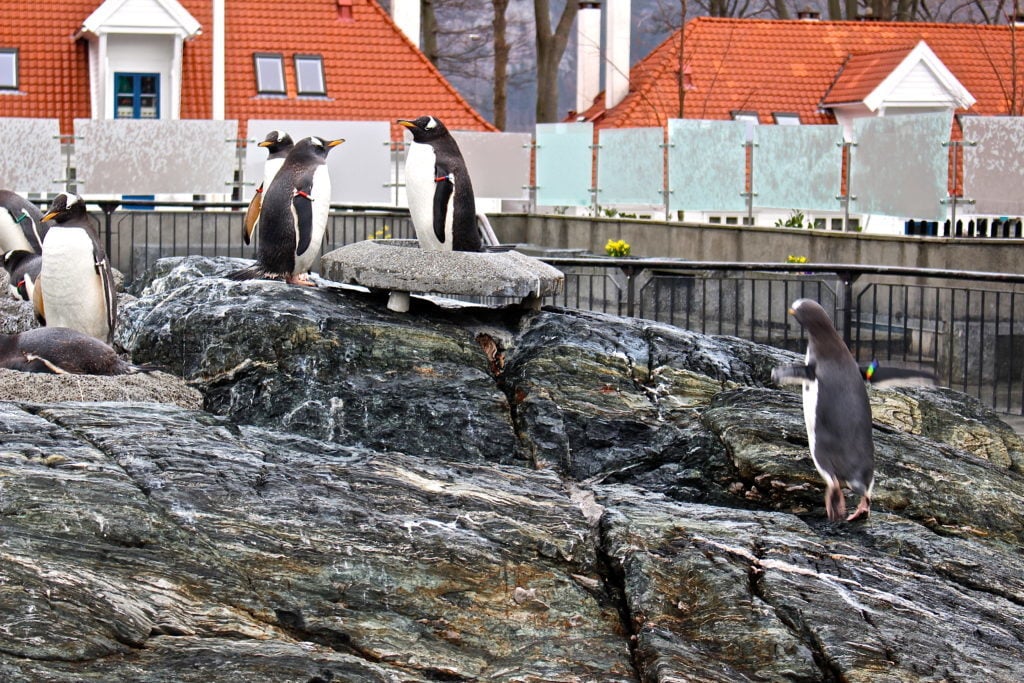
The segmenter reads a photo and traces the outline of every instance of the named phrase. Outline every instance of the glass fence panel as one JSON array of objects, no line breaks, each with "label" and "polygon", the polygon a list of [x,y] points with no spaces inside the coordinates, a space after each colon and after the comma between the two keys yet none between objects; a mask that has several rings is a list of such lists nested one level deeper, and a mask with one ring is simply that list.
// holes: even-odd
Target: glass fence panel
[{"label": "glass fence panel", "polygon": [[759,207],[819,211],[835,211],[842,207],[837,197],[841,192],[842,132],[840,127],[835,125],[793,126],[757,126],[757,144],[753,156],[753,171],[754,205]]},{"label": "glass fence panel", "polygon": [[464,158],[473,184],[474,193],[477,197],[520,200],[529,199],[530,167],[530,146],[533,136],[529,133],[493,133],[466,131],[452,131]]},{"label": "glass fence panel", "polygon": [[537,185],[536,204],[543,206],[592,206],[591,190],[593,161],[593,124],[588,123],[558,123],[536,124],[536,179]]},{"label": "glass fence panel", "polygon": [[335,148],[328,154],[327,161],[331,182],[331,202],[338,204],[393,204],[390,145],[391,135],[390,123],[386,121],[275,120],[248,120],[247,125],[247,139],[244,176],[246,184],[242,194],[245,201],[251,198],[263,177],[263,168],[268,152],[257,145],[272,130],[280,130],[288,133],[294,141],[314,135],[327,140],[343,138],[345,143]]},{"label": "glass fence panel", "polygon": [[942,145],[949,140],[952,119],[949,113],[858,118],[854,122],[854,145],[851,152],[850,193],[857,199],[851,203],[851,211],[929,220],[944,220],[948,211],[943,201],[948,191],[948,149]]},{"label": "glass fence panel", "polygon": [[126,194],[141,195],[163,193],[220,194],[230,193],[236,164],[237,121],[163,120],[122,119],[108,120],[74,119],[77,180],[81,185],[80,191],[89,194]]},{"label": "glass fence panel", "polygon": [[670,119],[669,124],[669,203],[671,212],[687,209],[692,210],[745,211],[748,200],[741,194],[745,191],[746,137],[746,124],[740,121],[717,121]]},{"label": "glass fence panel", "polygon": [[599,131],[597,200],[599,205],[620,204],[663,205],[663,150],[664,134],[662,128],[635,128],[631,129],[604,129]]},{"label": "glass fence panel", "polygon": [[60,180],[64,178],[66,172],[62,163],[59,124],[58,119],[40,119],[0,117],[0,136],[5,141],[0,147],[0,188],[25,193],[48,193],[61,191],[64,186]]},{"label": "glass fence panel", "polygon": [[1024,196],[1021,192],[1024,182],[1024,119],[1019,117],[995,118],[973,116],[962,119],[964,141],[971,143],[963,147],[963,189],[965,198],[975,200],[975,205],[969,209],[972,213],[1011,216],[1024,214]]}]

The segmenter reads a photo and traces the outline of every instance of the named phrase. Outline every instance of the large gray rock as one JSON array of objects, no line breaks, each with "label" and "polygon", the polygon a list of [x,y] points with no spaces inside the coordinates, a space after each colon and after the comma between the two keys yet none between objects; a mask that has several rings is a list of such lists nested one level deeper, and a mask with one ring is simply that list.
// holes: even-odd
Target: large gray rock
[{"label": "large gray rock", "polygon": [[872,391],[878,476],[873,516],[864,523],[832,525],[823,517],[821,481],[809,460],[798,393],[765,386],[772,367],[794,355],[725,337],[709,337],[654,323],[562,310],[447,309],[420,299],[407,314],[390,313],[381,298],[330,285],[314,290],[273,283],[234,283],[217,277],[236,263],[190,259],[162,262],[122,320],[120,340],[137,360],[175,368],[201,392],[210,414],[148,404],[0,404],[0,534],[0,623],[8,624],[0,648],[0,681],[140,680],[413,681],[424,680],[607,681],[1017,681],[1024,633],[1024,483],[1021,438],[983,407],[950,390]]}]

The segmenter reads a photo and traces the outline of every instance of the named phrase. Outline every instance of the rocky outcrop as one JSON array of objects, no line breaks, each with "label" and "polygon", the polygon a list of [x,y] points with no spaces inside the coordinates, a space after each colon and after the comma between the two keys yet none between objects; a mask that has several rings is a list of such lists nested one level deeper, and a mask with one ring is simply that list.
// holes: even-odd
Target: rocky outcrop
[{"label": "rocky outcrop", "polygon": [[832,525],[822,515],[822,483],[809,460],[798,393],[766,386],[772,367],[794,355],[732,338],[705,336],[663,325],[567,310],[484,309],[415,298],[409,314],[387,312],[382,297],[338,285],[309,289],[268,282],[231,282],[216,276],[239,266],[226,260],[164,260],[123,311],[118,340],[134,357],[181,374],[202,394],[206,412],[151,404],[0,404],[1,611],[0,680],[106,681],[113,680],[437,681],[1017,680],[1024,632],[1024,481],[1021,439],[983,407],[948,389],[872,391],[878,476],[872,517],[864,523]]}]

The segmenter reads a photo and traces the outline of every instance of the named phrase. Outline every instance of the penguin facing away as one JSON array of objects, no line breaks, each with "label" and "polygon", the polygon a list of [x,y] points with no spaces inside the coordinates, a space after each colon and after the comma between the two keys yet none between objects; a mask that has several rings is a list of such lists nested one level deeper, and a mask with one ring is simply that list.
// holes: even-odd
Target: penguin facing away
[{"label": "penguin facing away", "polygon": [[40,253],[42,241],[48,228],[43,219],[42,213],[36,205],[14,192],[7,190],[0,190],[0,250],[5,253],[9,251],[18,250]]},{"label": "penguin facing away", "polygon": [[41,327],[14,334],[0,334],[0,367],[26,372],[62,374],[118,375],[149,371],[150,369],[133,365],[120,358],[112,347],[94,337],[72,329],[60,327]]},{"label": "penguin facing away", "polygon": [[283,279],[290,284],[315,286],[306,274],[311,267],[321,246],[330,210],[331,184],[325,158],[332,148],[343,143],[345,139],[327,140],[314,136],[301,139],[295,144],[263,196],[259,219],[260,239],[256,249],[256,264],[227,275],[232,280],[243,280],[260,278]]},{"label": "penguin facing away", "polygon": [[12,297],[26,301],[33,301],[34,291],[39,278],[41,266],[41,256],[34,252],[19,250],[7,251],[3,258],[3,265],[9,276],[9,290]]},{"label": "penguin facing away", "polygon": [[776,367],[772,373],[772,380],[778,384],[803,384],[803,409],[811,456],[816,468],[826,482],[825,504],[829,520],[835,522],[843,519],[847,509],[841,484],[846,484],[861,496],[858,508],[845,519],[849,521],[867,517],[870,512],[870,501],[874,480],[874,452],[871,411],[863,376],[853,356],[838,333],[825,310],[815,300],[799,299],[793,303],[789,311],[805,329],[808,337],[808,346],[804,363]]},{"label": "penguin facing away", "polygon": [[44,316],[46,326],[72,328],[108,343],[112,342],[116,319],[117,296],[109,261],[87,214],[85,201],[78,195],[60,193],[53,201],[43,219],[55,221],[44,237],[40,274],[36,286],[34,300],[38,315]]},{"label": "penguin facing away", "polygon": [[443,123],[432,116],[422,116],[412,120],[398,119],[397,123],[409,129],[413,137],[407,155],[405,167],[406,190],[413,225],[421,248],[433,250],[481,252],[483,248],[476,220],[475,196],[465,162],[457,143]]},{"label": "penguin facing away", "polygon": [[262,204],[262,196],[265,189],[269,187],[274,177],[283,164],[294,143],[289,134],[279,130],[273,130],[268,133],[263,141],[259,142],[258,146],[267,148],[269,153],[264,165],[264,171],[263,178],[247,209],[242,236],[245,244],[249,244],[258,224],[259,215]]}]

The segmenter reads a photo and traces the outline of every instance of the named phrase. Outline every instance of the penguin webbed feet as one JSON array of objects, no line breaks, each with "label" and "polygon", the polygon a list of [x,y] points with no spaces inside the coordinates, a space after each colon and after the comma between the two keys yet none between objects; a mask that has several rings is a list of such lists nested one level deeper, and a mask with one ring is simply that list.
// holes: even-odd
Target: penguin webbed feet
[{"label": "penguin webbed feet", "polygon": [[846,515],[845,497],[840,484],[837,480],[828,481],[825,497],[825,503],[827,515],[830,522],[836,523],[844,521],[849,522],[867,519],[870,514],[870,498],[867,494],[863,495],[857,507],[850,515]]},{"label": "penguin webbed feet", "polygon": [[870,499],[867,495],[863,495],[855,511],[849,515],[846,519],[847,522],[862,520],[866,520],[870,514]]},{"label": "penguin webbed feet", "polygon": [[296,275],[290,275],[286,276],[285,281],[289,284],[310,287],[315,287],[319,286],[315,282],[311,280],[308,274],[303,273]]}]

